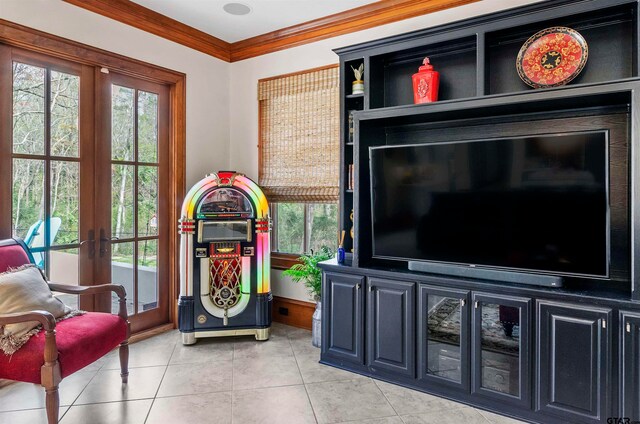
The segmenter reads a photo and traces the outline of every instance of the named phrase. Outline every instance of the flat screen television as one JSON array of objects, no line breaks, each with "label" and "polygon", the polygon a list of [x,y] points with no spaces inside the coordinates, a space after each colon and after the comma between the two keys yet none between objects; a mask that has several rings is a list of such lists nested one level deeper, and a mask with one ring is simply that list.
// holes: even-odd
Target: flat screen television
[{"label": "flat screen television", "polygon": [[548,275],[605,278],[609,276],[610,237],[608,133],[603,131],[558,134],[372,147],[369,151],[370,166],[373,258],[409,261],[417,261]]}]

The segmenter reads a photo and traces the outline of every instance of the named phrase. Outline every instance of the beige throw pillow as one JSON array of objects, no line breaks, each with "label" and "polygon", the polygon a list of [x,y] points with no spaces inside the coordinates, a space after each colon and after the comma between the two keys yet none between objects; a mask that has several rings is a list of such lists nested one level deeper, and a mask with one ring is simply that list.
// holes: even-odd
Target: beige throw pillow
[{"label": "beige throw pillow", "polygon": [[[9,313],[26,312],[36,310],[43,310],[49,312],[57,319],[66,318],[80,314],[82,311],[74,311],[58,299],[54,297],[41,272],[35,265],[27,265],[0,274],[0,314]],[[25,322],[0,326],[0,349],[6,354],[11,355],[22,346],[33,335],[39,331],[39,322],[35,321]]]}]

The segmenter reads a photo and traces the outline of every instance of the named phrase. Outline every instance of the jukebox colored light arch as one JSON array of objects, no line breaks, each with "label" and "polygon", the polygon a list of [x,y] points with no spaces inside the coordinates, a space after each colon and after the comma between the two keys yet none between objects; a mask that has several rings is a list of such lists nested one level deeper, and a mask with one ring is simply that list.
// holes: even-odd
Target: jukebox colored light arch
[{"label": "jukebox colored light arch", "polygon": [[[258,185],[253,181],[247,177],[241,174],[225,173],[221,172],[218,174],[211,174],[198,182],[190,189],[185,198],[182,209],[182,215],[183,219],[194,219],[195,210],[198,202],[206,192],[219,185],[220,179],[227,179],[232,180],[232,186],[237,188],[249,195],[250,198],[255,207],[255,219],[268,219],[269,215],[268,203],[266,197]],[[256,233],[257,267],[257,293],[268,293],[270,289],[270,232]],[[192,258],[190,254],[191,243],[185,243],[182,247],[187,258],[189,258],[188,262],[192,262]],[[185,295],[192,291],[192,287],[185,287]],[[192,280],[187,278],[186,285],[192,285]],[[190,267],[193,264],[186,264],[182,266]],[[190,270],[183,270],[188,273]]]}]

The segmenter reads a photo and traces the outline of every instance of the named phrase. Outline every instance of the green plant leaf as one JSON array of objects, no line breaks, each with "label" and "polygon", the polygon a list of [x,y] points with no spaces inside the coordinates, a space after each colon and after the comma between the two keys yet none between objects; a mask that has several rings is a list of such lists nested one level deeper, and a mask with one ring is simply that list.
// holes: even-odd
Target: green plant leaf
[{"label": "green plant leaf", "polygon": [[328,247],[323,246],[320,250],[314,253],[313,251],[298,258],[299,262],[283,272],[283,274],[291,278],[296,283],[303,283],[308,289],[310,294],[315,298],[319,298],[321,294],[322,278],[322,274],[321,270],[317,265],[318,263],[329,259],[333,257],[333,253]]}]

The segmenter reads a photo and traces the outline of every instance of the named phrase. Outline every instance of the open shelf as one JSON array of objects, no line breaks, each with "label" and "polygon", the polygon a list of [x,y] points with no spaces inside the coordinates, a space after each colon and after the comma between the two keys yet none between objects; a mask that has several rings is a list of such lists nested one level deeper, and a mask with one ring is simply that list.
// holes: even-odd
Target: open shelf
[{"label": "open shelf", "polygon": [[395,52],[372,56],[370,60],[370,102],[371,108],[378,108],[413,104],[413,96],[412,75],[417,72],[424,58],[428,56],[436,71],[440,72],[439,100],[447,100],[471,97],[476,96],[476,59],[477,53],[476,36],[423,46]]},{"label": "open shelf", "polygon": [[584,70],[569,84],[591,83],[617,80],[637,76],[637,70],[634,65],[637,60],[637,50],[634,33],[636,25],[636,3],[557,18],[493,32],[486,33],[486,57],[487,94],[495,94],[531,90],[518,76],[515,65],[515,60],[521,47],[530,36],[543,29],[556,26],[564,26],[577,30],[587,41],[589,58]]}]

